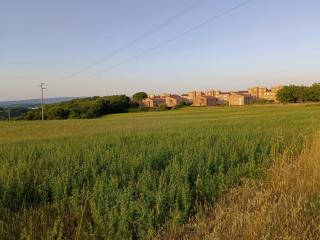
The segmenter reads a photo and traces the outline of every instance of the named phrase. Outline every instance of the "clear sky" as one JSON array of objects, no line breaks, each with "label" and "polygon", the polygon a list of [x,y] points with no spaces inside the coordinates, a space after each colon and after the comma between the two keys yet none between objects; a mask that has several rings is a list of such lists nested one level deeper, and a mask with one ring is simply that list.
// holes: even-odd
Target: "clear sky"
[{"label": "clear sky", "polygon": [[107,71],[103,70],[177,36],[196,25],[238,4],[244,0],[207,0],[176,18],[171,23],[105,61],[71,78],[65,77],[98,60],[143,34],[199,0],[38,0],[0,0],[0,100],[9,100],[31,98],[38,98],[40,94],[39,83],[44,82],[48,83],[47,97],[66,96],[84,96],[118,94],[122,93],[129,94],[142,90],[150,93],[171,92],[181,93],[196,89],[240,90],[257,85],[268,86],[282,84],[309,84],[320,81],[320,0],[257,0],[162,47]]}]

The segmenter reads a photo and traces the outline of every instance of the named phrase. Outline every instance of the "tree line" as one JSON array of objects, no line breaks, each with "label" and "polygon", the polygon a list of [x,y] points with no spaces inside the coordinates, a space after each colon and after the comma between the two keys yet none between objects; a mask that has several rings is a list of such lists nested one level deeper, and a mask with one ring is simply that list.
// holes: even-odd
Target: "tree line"
[{"label": "tree line", "polygon": [[[169,109],[165,103],[158,107],[150,108],[143,106],[142,102],[148,95],[144,92],[136,92],[131,98],[125,95],[99,96],[75,99],[53,104],[44,104],[44,118],[47,120],[79,119],[87,119],[100,117],[104,115],[118,113],[132,112],[163,111]],[[42,112],[40,105],[38,108],[34,109],[19,107],[11,108],[11,120],[40,120]],[[6,120],[9,118],[8,109],[0,108],[0,120]],[[186,104],[184,102],[175,108],[183,107]]]},{"label": "tree line", "polygon": [[320,100],[320,83],[316,83],[312,85],[308,87],[309,86],[305,86],[289,85],[284,87],[278,91],[277,96],[278,101],[282,102],[283,103],[292,103],[313,102],[319,102]]},{"label": "tree line", "polygon": [[[130,100],[130,98],[125,95],[115,95],[111,96],[107,96],[101,97],[97,96],[93,97],[76,99],[60,103],[45,105],[45,119],[49,120],[68,119],[86,119],[100,117],[107,114],[127,112],[129,108],[134,108],[139,106],[136,103]],[[36,120],[41,119],[41,108],[32,110],[25,114],[24,119],[27,120]]]},{"label": "tree line", "polygon": [[15,106],[13,107],[8,108],[6,107],[0,107],[0,120],[7,120],[9,119],[9,115],[12,120],[15,120],[20,118],[29,111],[29,109],[24,107]]}]

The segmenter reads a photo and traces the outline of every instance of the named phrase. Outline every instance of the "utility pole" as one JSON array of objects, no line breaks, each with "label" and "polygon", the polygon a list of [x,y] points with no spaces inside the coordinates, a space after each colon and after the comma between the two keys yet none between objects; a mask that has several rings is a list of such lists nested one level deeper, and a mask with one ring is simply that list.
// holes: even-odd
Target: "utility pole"
[{"label": "utility pole", "polygon": [[11,110],[12,109],[8,108],[8,120],[11,121]]},{"label": "utility pole", "polygon": [[41,89],[41,102],[42,116],[42,120],[44,120],[44,90],[46,89],[45,87],[45,83],[41,83],[39,86]]}]

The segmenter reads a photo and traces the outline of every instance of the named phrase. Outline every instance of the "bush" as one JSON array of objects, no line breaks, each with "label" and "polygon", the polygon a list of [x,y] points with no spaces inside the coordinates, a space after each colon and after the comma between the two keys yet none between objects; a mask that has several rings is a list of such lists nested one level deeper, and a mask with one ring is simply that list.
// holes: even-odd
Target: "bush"
[{"label": "bush", "polygon": [[267,104],[272,103],[274,102],[266,99],[259,99],[254,103],[259,104]]},{"label": "bush", "polygon": [[159,105],[157,109],[160,111],[164,111],[169,109],[168,108],[166,104],[164,103],[163,103]]}]

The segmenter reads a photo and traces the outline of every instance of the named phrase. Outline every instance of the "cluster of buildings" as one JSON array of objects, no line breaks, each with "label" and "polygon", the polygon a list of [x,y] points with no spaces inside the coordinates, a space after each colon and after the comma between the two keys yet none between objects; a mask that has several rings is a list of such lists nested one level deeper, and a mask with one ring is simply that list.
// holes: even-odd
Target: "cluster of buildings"
[{"label": "cluster of buildings", "polygon": [[263,87],[256,87],[250,88],[246,91],[228,92],[222,92],[218,90],[202,91],[193,91],[186,94],[179,95],[175,94],[165,94],[157,95],[151,94],[146,98],[142,102],[144,106],[149,107],[157,107],[164,103],[169,107],[175,107],[183,102],[185,102],[194,106],[215,106],[219,105],[240,106],[254,103],[262,99],[272,102],[277,102],[277,93],[283,86],[277,86],[270,89]]}]

